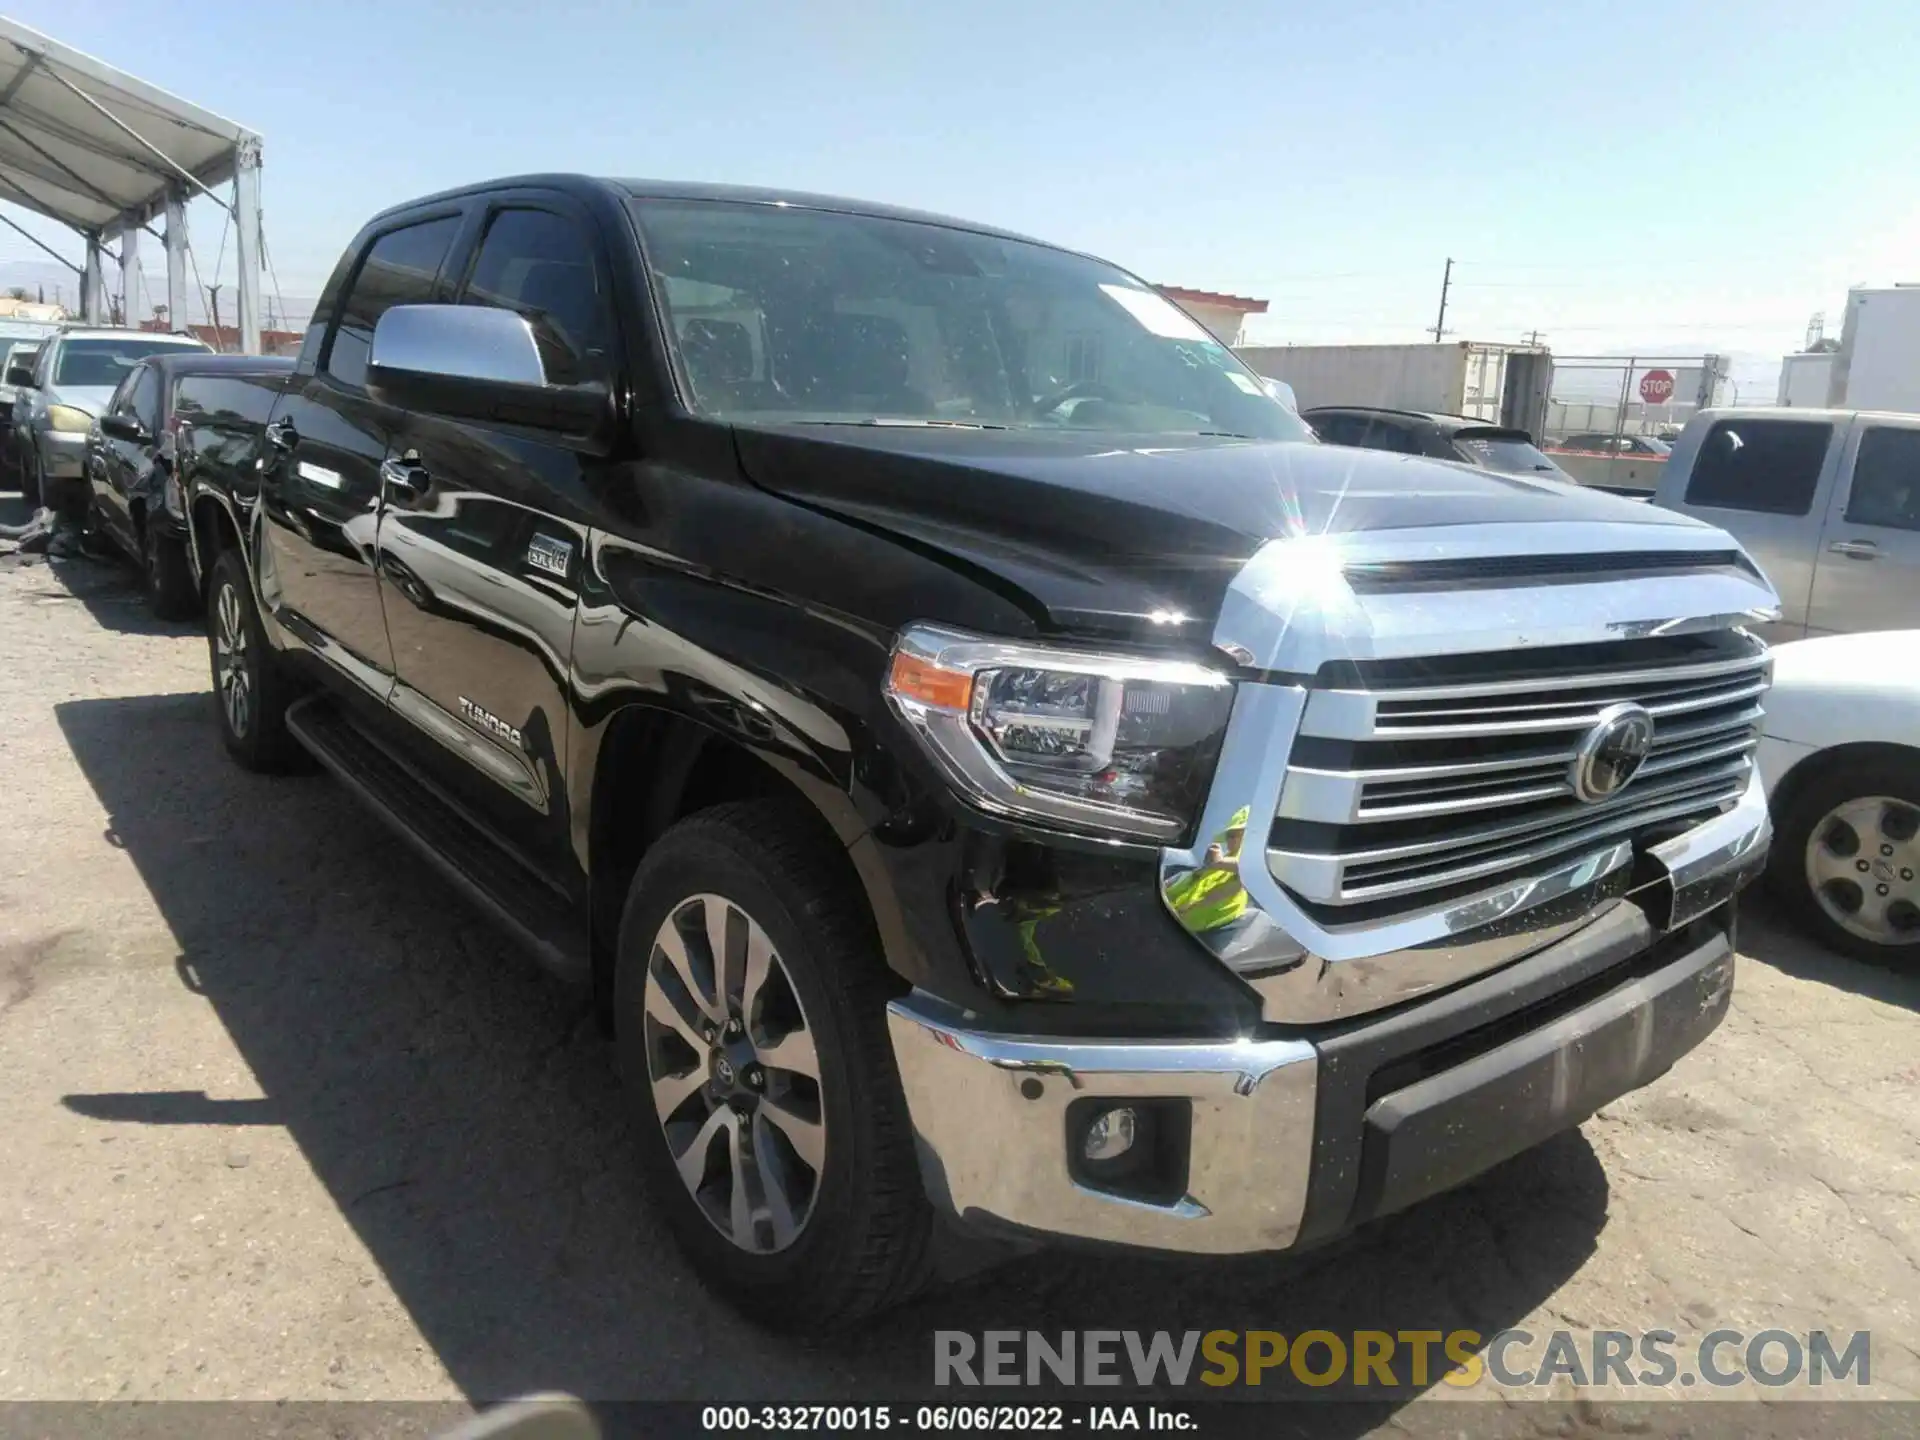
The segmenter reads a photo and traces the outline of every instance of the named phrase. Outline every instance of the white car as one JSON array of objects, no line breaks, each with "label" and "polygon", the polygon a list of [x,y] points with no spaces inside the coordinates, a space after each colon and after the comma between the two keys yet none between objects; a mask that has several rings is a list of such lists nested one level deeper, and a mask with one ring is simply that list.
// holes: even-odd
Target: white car
[{"label": "white car", "polygon": [[1758,758],[1776,827],[1768,881],[1805,930],[1838,951],[1859,957],[1913,963],[1920,957],[1920,629],[1830,636],[1788,643],[1774,648],[1774,685],[1767,698]]}]

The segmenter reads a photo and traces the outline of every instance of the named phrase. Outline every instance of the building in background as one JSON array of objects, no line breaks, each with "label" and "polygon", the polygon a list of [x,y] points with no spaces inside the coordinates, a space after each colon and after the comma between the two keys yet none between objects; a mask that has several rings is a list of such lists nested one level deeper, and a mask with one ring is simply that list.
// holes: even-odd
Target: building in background
[{"label": "building in background", "polygon": [[1245,318],[1251,314],[1267,314],[1269,304],[1266,300],[1163,284],[1157,287],[1161,294],[1177,304],[1228,347],[1238,347],[1243,343]]},{"label": "building in background", "polygon": [[69,316],[67,311],[61,304],[29,300],[8,295],[0,295],[0,318],[19,321],[30,321],[51,324],[65,320]]}]

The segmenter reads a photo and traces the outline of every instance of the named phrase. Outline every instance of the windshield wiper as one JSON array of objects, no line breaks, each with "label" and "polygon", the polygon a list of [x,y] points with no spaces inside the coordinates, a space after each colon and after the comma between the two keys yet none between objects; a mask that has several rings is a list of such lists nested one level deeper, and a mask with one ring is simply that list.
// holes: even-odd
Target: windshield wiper
[{"label": "windshield wiper", "polygon": [[807,419],[794,422],[800,424],[830,426],[925,428],[945,428],[979,430],[1007,430],[1012,427],[1005,424],[966,420],[881,417],[871,417],[857,420],[819,419]]}]

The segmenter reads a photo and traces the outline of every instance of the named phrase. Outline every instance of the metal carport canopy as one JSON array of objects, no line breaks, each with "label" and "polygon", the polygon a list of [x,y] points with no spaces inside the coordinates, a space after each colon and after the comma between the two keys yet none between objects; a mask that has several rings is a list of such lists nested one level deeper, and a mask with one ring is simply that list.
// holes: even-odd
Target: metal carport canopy
[{"label": "metal carport canopy", "polygon": [[[83,317],[96,324],[107,319],[100,264],[104,242],[117,236],[128,325],[139,321],[130,311],[138,265],[138,235],[159,216],[166,216],[167,302],[174,327],[185,324],[187,239],[183,203],[197,194],[207,194],[236,218],[240,332],[244,349],[259,350],[259,271],[261,247],[258,176],[262,142],[257,134],[5,17],[0,19],[0,197],[67,225],[86,238],[86,263],[80,270]],[[232,203],[214,192],[232,180]]]}]

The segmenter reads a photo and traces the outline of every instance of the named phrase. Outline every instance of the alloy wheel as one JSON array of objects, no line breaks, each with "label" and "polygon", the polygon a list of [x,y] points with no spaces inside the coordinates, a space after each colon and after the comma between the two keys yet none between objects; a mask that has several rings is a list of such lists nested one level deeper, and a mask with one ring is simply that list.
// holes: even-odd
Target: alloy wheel
[{"label": "alloy wheel", "polygon": [[1805,868],[1807,882],[1818,904],[1833,922],[1852,935],[1879,945],[1910,945],[1920,940],[1920,808],[1888,796],[1863,796],[1836,805],[1813,827],[1806,845]]},{"label": "alloy wheel", "polygon": [[742,1251],[765,1254],[787,1249],[803,1232],[821,1187],[827,1144],[819,1062],[812,1030],[791,976],[764,929],[739,904],[718,895],[698,893],[671,910],[653,939],[645,976],[643,1009],[648,1080],[658,1119],[681,1180],[707,1220]]},{"label": "alloy wheel", "polygon": [[231,584],[222,584],[216,602],[214,636],[214,669],[222,706],[231,732],[237,739],[247,735],[252,713],[252,679],[249,667],[249,640],[241,598]]}]

